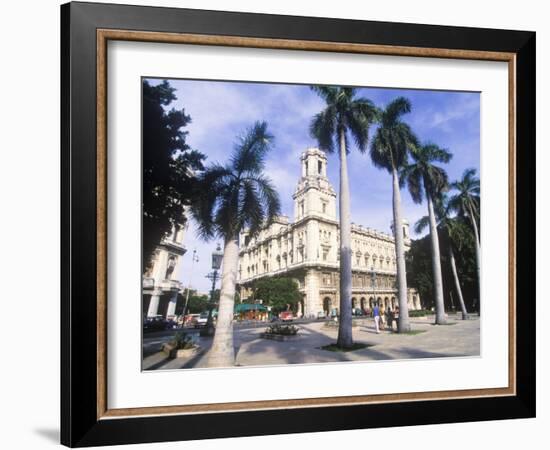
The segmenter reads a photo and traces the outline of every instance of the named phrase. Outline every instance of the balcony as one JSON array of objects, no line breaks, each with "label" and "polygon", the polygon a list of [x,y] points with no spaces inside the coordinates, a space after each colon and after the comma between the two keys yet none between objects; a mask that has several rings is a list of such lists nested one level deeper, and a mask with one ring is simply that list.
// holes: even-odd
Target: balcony
[{"label": "balcony", "polygon": [[164,280],[160,282],[160,288],[164,291],[178,291],[182,289],[182,284],[180,281],[176,280]]},{"label": "balcony", "polygon": [[154,278],[148,277],[143,277],[142,285],[143,289],[154,289],[155,286],[155,282]]},{"label": "balcony", "polygon": [[185,254],[187,250],[183,242],[178,242],[173,240],[169,238],[166,238],[161,241],[161,247],[163,247],[181,256]]}]

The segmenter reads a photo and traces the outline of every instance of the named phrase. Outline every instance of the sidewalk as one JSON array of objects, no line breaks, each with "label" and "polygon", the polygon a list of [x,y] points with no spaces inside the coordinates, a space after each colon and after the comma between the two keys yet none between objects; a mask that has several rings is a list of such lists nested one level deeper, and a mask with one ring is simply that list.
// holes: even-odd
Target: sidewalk
[{"label": "sidewalk", "polygon": [[[480,356],[480,321],[478,317],[463,321],[451,316],[449,320],[450,325],[434,326],[432,318],[411,318],[412,330],[421,332],[413,335],[393,333],[385,330],[376,335],[373,319],[360,319],[353,322],[359,324],[353,328],[353,338],[355,342],[367,344],[367,348],[349,352],[332,352],[319,348],[336,342],[337,327],[325,327],[324,321],[298,325],[300,330],[297,336],[288,341],[280,342],[259,338],[265,327],[241,330],[235,329],[235,343],[236,365],[245,366],[300,364],[346,361],[388,360],[468,356]],[[204,367],[207,353],[213,339],[199,338],[198,343],[204,351],[191,358],[167,359],[162,351],[145,357],[143,366],[144,370],[162,370]]]}]

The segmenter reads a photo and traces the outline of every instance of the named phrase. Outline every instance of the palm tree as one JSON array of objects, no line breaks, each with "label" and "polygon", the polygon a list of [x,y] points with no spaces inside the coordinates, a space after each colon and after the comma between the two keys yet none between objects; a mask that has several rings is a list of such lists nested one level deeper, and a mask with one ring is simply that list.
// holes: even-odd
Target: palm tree
[{"label": "palm tree", "polygon": [[444,305],[443,288],[439,240],[434,205],[434,201],[444,190],[448,189],[448,179],[446,171],[433,163],[438,162],[447,163],[452,158],[452,154],[432,143],[415,147],[410,154],[413,162],[402,169],[402,181],[407,182],[410,194],[414,202],[420,204],[425,196],[427,201],[432,253],[432,265],[434,284],[436,315],[435,324],[446,324]]},{"label": "palm tree", "polygon": [[234,303],[239,253],[238,240],[239,234],[243,229],[248,228],[251,236],[256,235],[262,227],[268,226],[280,211],[280,200],[270,179],[264,175],[265,157],[270,148],[273,136],[268,134],[266,122],[257,122],[239,139],[233,150],[230,160],[226,165],[214,164],[207,168],[199,177],[199,182],[202,189],[202,195],[191,210],[198,225],[200,235],[207,240],[216,237],[223,238],[224,248],[222,264],[222,277],[217,325],[207,363],[208,367],[232,366],[234,362],[233,328]]},{"label": "palm tree", "polygon": [[[448,205],[448,199],[445,194],[441,194],[440,196],[434,199],[435,209],[439,227],[446,234],[448,247],[450,265],[462,315],[463,320],[467,319],[468,315],[464,300],[456,265],[453,246],[460,250],[464,247],[468,231],[465,228],[464,222],[455,217],[450,217],[450,209]],[[415,223],[415,233],[422,233],[425,228],[429,226],[430,221],[428,216],[425,216]]]},{"label": "palm tree", "polygon": [[402,115],[411,112],[411,102],[403,96],[395,99],[382,111],[380,123],[370,148],[370,156],[375,166],[386,170],[392,175],[393,197],[393,229],[396,248],[398,294],[400,311],[398,321],[398,332],[410,332],[408,308],[404,240],[402,229],[403,220],[401,210],[400,186],[398,172],[407,163],[409,150],[417,145],[417,139],[410,126],[401,120]]},{"label": "palm tree", "polygon": [[377,120],[378,110],[370,100],[357,96],[357,88],[326,86],[312,86],[313,90],[326,102],[326,107],[313,117],[310,126],[310,133],[318,142],[319,147],[328,153],[333,153],[337,145],[340,163],[339,216],[340,224],[340,317],[337,344],[340,348],[351,348],[353,344],[352,331],[352,307],[351,302],[352,280],[352,266],[350,201],[349,185],[347,163],[347,155],[349,151],[349,136],[353,137],[356,146],[360,152],[366,151],[370,125]]},{"label": "palm tree", "polygon": [[450,198],[449,205],[452,209],[462,216],[468,218],[474,232],[475,240],[476,259],[478,276],[478,286],[481,286],[481,273],[480,275],[481,261],[480,236],[479,233],[478,222],[480,215],[480,180],[476,176],[476,169],[470,168],[465,170],[461,179],[450,184],[450,187],[458,191],[455,195]]}]

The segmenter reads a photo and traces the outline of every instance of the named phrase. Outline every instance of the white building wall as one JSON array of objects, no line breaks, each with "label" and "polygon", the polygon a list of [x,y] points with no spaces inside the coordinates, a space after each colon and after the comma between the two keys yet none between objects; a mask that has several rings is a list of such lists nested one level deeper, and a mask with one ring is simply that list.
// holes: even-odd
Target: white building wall
[{"label": "white building wall", "polygon": [[[323,270],[331,272],[338,270],[339,238],[337,215],[336,193],[326,176],[327,162],[325,154],[317,149],[310,148],[303,153],[301,159],[301,176],[293,196],[295,220],[292,224],[286,217],[278,218],[269,228],[261,231],[256,239],[250,239],[248,245],[241,249],[241,281],[253,280],[262,275],[269,275],[283,272],[287,268],[296,276],[295,270],[299,269],[304,295],[304,309],[306,314],[316,314],[323,310],[322,297],[320,290]],[[352,225],[352,269],[356,272],[369,273],[373,267],[379,275],[396,276],[394,239],[391,235],[357,225]],[[338,297],[335,285],[335,294],[331,297]],[[405,242],[406,248],[409,241],[407,237]],[[286,252],[287,258],[282,257]],[[258,270],[254,270],[257,264]]]}]

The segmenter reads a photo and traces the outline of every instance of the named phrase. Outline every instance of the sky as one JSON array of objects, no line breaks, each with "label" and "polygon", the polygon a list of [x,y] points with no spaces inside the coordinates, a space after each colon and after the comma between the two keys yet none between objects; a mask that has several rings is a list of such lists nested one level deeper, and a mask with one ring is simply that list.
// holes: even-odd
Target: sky
[{"label": "sky", "polygon": [[[266,160],[266,172],[276,186],[280,196],[283,214],[293,220],[293,203],[292,196],[300,175],[300,155],[306,148],[318,146],[309,133],[309,125],[313,116],[323,109],[324,103],[308,86],[300,85],[221,81],[177,80],[169,79],[170,85],[176,89],[175,94],[177,98],[168,108],[184,109],[193,119],[186,128],[188,132],[187,143],[207,156],[206,165],[215,162],[223,163],[228,159],[238,136],[257,121],[266,121],[270,132],[275,136],[274,145]],[[431,142],[450,151],[454,157],[445,167],[451,181],[459,178],[466,168],[480,168],[480,94],[476,92],[435,91],[386,88],[360,88],[359,95],[370,99],[379,107],[384,107],[396,97],[403,96],[409,99],[412,105],[411,113],[404,115],[402,119],[409,124],[423,143]],[[351,198],[351,222],[389,233],[392,216],[392,187],[390,173],[373,167],[367,153],[361,154],[353,145],[348,159]],[[211,254],[220,240],[204,242],[197,237],[194,223],[191,219],[184,242],[187,250],[176,276],[184,285],[205,293],[210,290],[211,283],[205,276],[211,269]],[[413,202],[407,190],[401,190],[403,217],[410,222],[412,238],[421,237],[415,234],[413,228],[415,222],[427,213],[426,203],[418,205]],[[338,155],[328,155],[327,176],[338,193],[339,177]],[[200,260],[192,265],[193,249]],[[159,84],[163,79],[149,79],[151,85]],[[368,136],[373,136],[377,126],[373,126]]]}]

